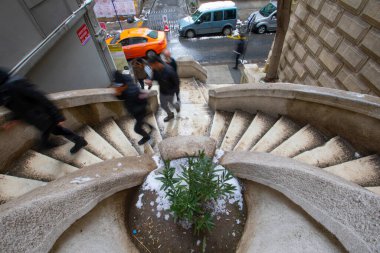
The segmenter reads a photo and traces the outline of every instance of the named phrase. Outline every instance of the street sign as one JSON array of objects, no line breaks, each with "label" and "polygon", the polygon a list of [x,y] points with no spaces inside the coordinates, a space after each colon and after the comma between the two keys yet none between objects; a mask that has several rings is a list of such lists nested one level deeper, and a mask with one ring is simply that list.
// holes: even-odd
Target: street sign
[{"label": "street sign", "polygon": [[100,27],[104,30],[106,31],[107,30],[106,23],[104,22],[99,22]]},{"label": "street sign", "polygon": [[81,44],[84,45],[87,43],[90,38],[91,38],[90,33],[86,25],[87,24],[83,24],[77,31],[77,35],[79,39]]}]

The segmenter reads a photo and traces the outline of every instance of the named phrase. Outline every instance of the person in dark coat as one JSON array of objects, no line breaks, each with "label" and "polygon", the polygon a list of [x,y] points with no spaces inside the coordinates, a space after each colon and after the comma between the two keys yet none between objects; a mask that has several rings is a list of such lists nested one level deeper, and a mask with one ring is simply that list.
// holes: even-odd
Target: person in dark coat
[{"label": "person in dark coat", "polygon": [[143,59],[141,58],[136,58],[131,61],[131,62],[133,70],[133,73],[138,83],[140,84],[142,90],[143,88],[144,90],[144,79],[148,78],[147,77],[147,73],[145,71],[145,64]]},{"label": "person in dark coat", "polygon": [[173,69],[173,68],[164,63],[157,55],[148,59],[148,63],[149,63],[153,71],[153,75],[151,80],[145,80],[145,83],[151,86],[152,84],[152,80],[157,80],[159,85],[160,100],[160,104],[163,109],[167,113],[167,117],[164,118],[164,122],[167,122],[174,118],[174,113],[169,109],[169,104],[175,108],[178,113],[180,110],[180,105],[178,102],[176,103],[173,102],[174,98],[174,95],[177,90],[179,86],[179,78],[177,74]]},{"label": "person in dark coat", "polygon": [[153,127],[144,121],[147,113],[146,106],[147,108],[147,103],[148,93],[141,92],[140,88],[135,83],[130,75],[125,75],[118,71],[117,70],[114,74],[116,90],[116,94],[115,94],[117,98],[124,101],[124,104],[127,110],[136,120],[134,128],[135,132],[143,137],[138,143],[140,145],[144,144],[150,140],[150,135],[144,130],[143,125],[145,124],[150,127],[152,131]]},{"label": "person in dark coat", "polygon": [[245,49],[245,45],[246,41],[245,36],[241,36],[237,44],[236,50],[234,51],[236,54],[236,62],[234,68],[234,69],[238,69],[239,59],[244,53]]},{"label": "person in dark coat", "polygon": [[[173,69],[177,74],[178,76],[177,65],[177,64],[175,60],[171,55],[170,51],[167,49],[166,48],[163,52],[164,59],[165,63],[166,63],[172,67]],[[180,89],[180,82],[175,93],[176,94],[177,102],[180,103],[180,95],[179,97]]]},{"label": "person in dark coat", "polygon": [[88,144],[83,137],[79,136],[70,130],[62,126],[62,122],[66,120],[59,110],[44,94],[36,89],[35,86],[23,78],[15,77],[10,77],[7,71],[3,69],[0,69],[0,106],[4,106],[12,112],[10,122],[8,122],[1,127],[4,129],[8,129],[15,125],[16,120],[21,120],[32,125],[41,131],[41,144],[42,148],[50,148],[54,146],[48,139],[49,139],[50,134],[61,135],[76,144],[70,149],[70,153],[75,153]]}]

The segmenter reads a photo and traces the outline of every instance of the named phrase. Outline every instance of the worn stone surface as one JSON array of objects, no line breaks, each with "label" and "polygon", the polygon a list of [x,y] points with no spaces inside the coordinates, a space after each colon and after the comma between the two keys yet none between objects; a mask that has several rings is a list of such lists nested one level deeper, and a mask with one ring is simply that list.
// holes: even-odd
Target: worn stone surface
[{"label": "worn stone surface", "polygon": [[322,7],[321,12],[321,16],[331,25],[337,24],[336,23],[340,16],[343,11],[342,9],[341,9],[335,4],[329,1],[325,1],[325,2]]},{"label": "worn stone surface", "polygon": [[322,49],[321,54],[320,52],[319,58],[321,62],[329,72],[333,74],[337,72],[338,70],[342,65],[342,64],[335,56],[335,55],[330,52],[326,49]]},{"label": "worn stone surface", "polygon": [[131,231],[127,231],[127,227],[125,224],[126,210],[128,206],[126,201],[129,196],[129,189],[115,194],[99,203],[88,213],[82,217],[69,227],[59,238],[50,253],[97,252],[118,253],[122,252],[129,253],[137,253],[139,252],[130,238]]},{"label": "worn stone surface", "polygon": [[379,235],[380,231],[378,211],[380,210],[380,196],[366,190],[358,186],[333,175],[313,167],[301,164],[291,159],[278,157],[268,154],[260,153],[238,152],[232,152],[225,155],[222,159],[221,164],[229,169],[235,176],[257,182],[279,191],[304,210],[312,217],[329,231],[334,234],[347,250],[351,252],[375,252],[378,248],[380,241]]},{"label": "worn stone surface", "polygon": [[190,156],[194,156],[198,155],[199,151],[203,150],[208,157],[213,157],[216,149],[216,140],[209,137],[203,136],[179,136],[175,137],[165,138],[159,145],[160,154],[163,160],[171,160]]},{"label": "worn stone surface", "polygon": [[245,198],[248,211],[248,215],[243,236],[242,236],[237,253],[263,252],[268,253],[285,252],[283,253],[305,252],[314,253],[325,252],[346,252],[343,247],[333,235],[327,231],[303,210],[279,192],[266,186],[254,182],[249,180],[244,180]]},{"label": "worn stone surface", "polygon": [[351,44],[349,42],[343,41],[340,45],[337,50],[337,53],[342,59],[346,64],[347,66],[351,67],[354,71],[358,71],[361,68],[368,58],[368,57],[355,47]]},{"label": "worn stone surface", "polygon": [[[97,203],[119,191],[133,187],[142,183],[145,176],[156,167],[154,160],[148,156],[142,156],[138,157],[129,157],[116,159],[93,165],[70,174],[65,177],[38,188],[24,195],[17,199],[0,206],[0,231],[2,231],[2,240],[0,240],[0,248],[5,252],[48,252],[62,233],[78,219],[90,211]],[[72,181],[81,177],[90,179],[89,181],[77,184]]]}]

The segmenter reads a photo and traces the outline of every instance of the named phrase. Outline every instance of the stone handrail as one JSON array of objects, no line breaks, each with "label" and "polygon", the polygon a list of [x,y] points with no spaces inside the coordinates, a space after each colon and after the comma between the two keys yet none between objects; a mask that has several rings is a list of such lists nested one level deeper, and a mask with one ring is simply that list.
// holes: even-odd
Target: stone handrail
[{"label": "stone handrail", "polygon": [[196,61],[190,56],[182,56],[184,57],[180,57],[176,60],[178,65],[178,74],[180,78],[191,78],[193,77],[198,80],[204,83],[206,83],[207,79],[207,71],[200,63]]},{"label": "stone handrail", "polygon": [[[107,161],[84,168],[36,189],[26,194],[15,200],[6,203],[0,206],[0,227],[1,235],[0,246],[1,252],[48,252],[62,233],[68,228],[77,220],[86,214],[96,206],[99,202],[115,193],[141,184],[148,173],[157,167],[152,157],[145,156],[127,157]],[[88,178],[91,180],[80,183],[73,182],[81,179]]]},{"label": "stone handrail", "polygon": [[260,111],[273,115],[285,115],[300,123],[308,123],[326,132],[341,136],[347,139],[361,151],[365,153],[380,152],[380,98],[373,96],[333,89],[294,84],[280,83],[273,84],[244,84],[214,89],[209,91],[209,106],[214,110],[221,110],[230,111],[241,110],[253,113]]},{"label": "stone handrail", "polygon": [[379,215],[380,205],[380,196],[377,195],[357,185],[312,166],[306,165],[289,158],[284,158],[264,153],[242,152],[232,152],[224,155],[220,163],[227,168],[237,177],[254,181],[279,191],[307,212],[312,217],[337,237],[337,238],[349,252],[375,252],[378,248],[380,241],[380,225],[380,219]]}]

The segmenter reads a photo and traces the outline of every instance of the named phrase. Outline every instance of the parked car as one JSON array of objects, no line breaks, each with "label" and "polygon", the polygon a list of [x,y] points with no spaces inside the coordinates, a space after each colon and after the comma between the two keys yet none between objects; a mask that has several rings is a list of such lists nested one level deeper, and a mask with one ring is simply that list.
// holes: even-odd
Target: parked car
[{"label": "parked car", "polygon": [[186,37],[191,38],[197,35],[207,34],[214,33],[222,33],[229,36],[236,27],[237,15],[237,9],[234,2],[230,1],[216,1],[218,2],[213,2],[201,4],[197,11],[193,14],[184,18],[179,21],[179,34]]},{"label": "parked car", "polygon": [[132,29],[127,29],[105,40],[107,44],[114,44],[121,43],[126,59],[131,59],[135,58],[148,56],[161,53],[165,49],[167,45],[167,40],[164,32],[152,30],[148,28],[130,28]]},{"label": "parked car", "polygon": [[251,29],[251,30],[260,34],[262,34],[268,31],[276,31],[277,25],[277,1],[272,1],[258,11],[252,13],[249,17],[247,21],[248,21],[248,25]]}]

